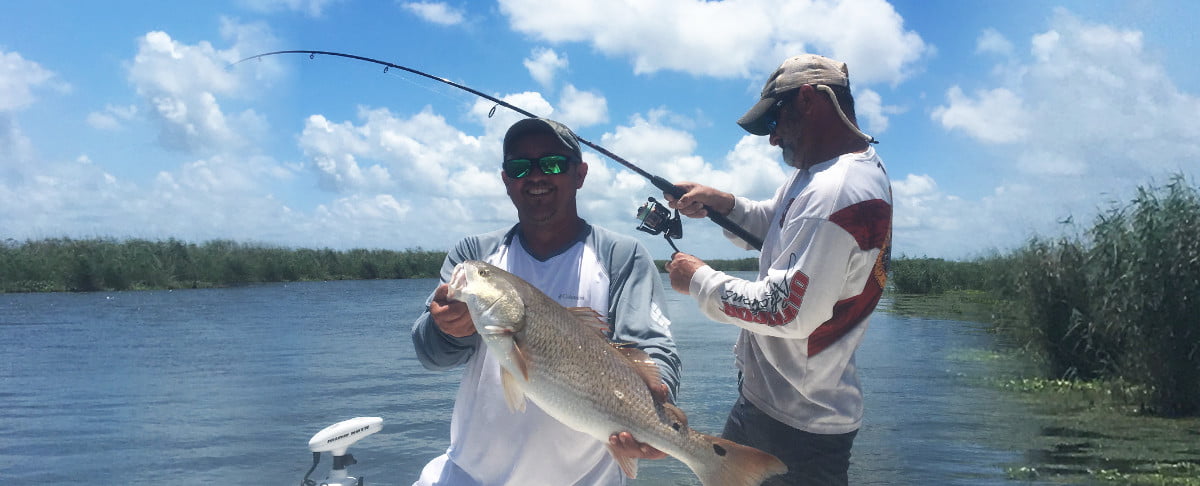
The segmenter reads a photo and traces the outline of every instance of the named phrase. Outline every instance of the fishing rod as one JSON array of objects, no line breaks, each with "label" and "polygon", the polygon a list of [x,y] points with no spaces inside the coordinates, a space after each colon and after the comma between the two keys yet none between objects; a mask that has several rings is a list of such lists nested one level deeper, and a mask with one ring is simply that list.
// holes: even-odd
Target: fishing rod
[{"label": "fishing rod", "polygon": [[[367,57],[343,53],[313,50],[281,50],[254,55],[237,61],[234,65],[247,61],[275,55],[292,54],[308,54],[310,59],[314,59],[316,55],[323,55],[347,58],[382,65],[385,73],[390,68],[398,69],[449,85],[488,100],[530,118],[537,118],[534,114],[502,100],[464,85],[408,67]],[[648,172],[597,144],[583,138],[576,134],[575,138],[581,143],[595,150],[649,180],[654,186],[675,198],[681,197],[685,191],[663,178]],[[708,218],[723,228],[760,251],[762,247],[762,240],[708,206],[704,205]],[[488,116],[495,112],[494,106]]]}]

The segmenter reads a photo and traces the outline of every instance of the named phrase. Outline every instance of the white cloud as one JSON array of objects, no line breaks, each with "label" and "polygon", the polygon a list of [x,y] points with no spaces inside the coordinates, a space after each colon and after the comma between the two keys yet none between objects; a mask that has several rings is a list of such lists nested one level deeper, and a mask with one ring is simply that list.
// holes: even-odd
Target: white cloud
[{"label": "white cloud", "polygon": [[764,199],[770,197],[786,176],[779,159],[778,149],[770,146],[764,137],[744,136],[724,159],[722,164],[715,164],[694,154],[697,144],[692,134],[667,122],[675,117],[664,108],[633,116],[628,124],[616,128],[602,137],[600,144],[652,174],[677,182],[686,181],[698,182],[740,195]]},{"label": "white cloud", "polygon": [[[310,170],[337,198],[321,205],[301,223],[300,233],[314,236],[313,244],[339,246],[352,240],[356,246],[391,245],[403,240],[406,245],[445,248],[461,236],[511,225],[516,217],[499,177],[500,141],[506,129],[521,116],[502,109],[488,118],[491,103],[480,102],[471,109],[471,118],[480,124],[482,135],[468,134],[448,125],[443,117],[427,109],[410,116],[398,116],[385,109],[362,107],[354,121],[337,121],[318,114],[310,117],[299,140]],[[776,150],[759,137],[746,137],[725,158],[722,169],[694,154],[696,142],[690,133],[674,125],[682,118],[665,110],[652,110],[601,136],[601,143],[644,169],[673,181],[694,180],[758,197],[769,197],[785,175]],[[593,223],[612,228],[634,227],[633,213],[649,196],[660,197],[661,191],[636,174],[585,148],[589,172],[580,196],[581,214]],[[571,118],[567,108],[556,110],[537,93],[520,93],[501,97],[506,101],[558,119]],[[719,239],[719,228],[707,222],[688,223],[695,245],[710,245],[731,252]],[[440,231],[412,233],[411,228],[437,227]],[[664,247],[662,240],[648,240],[650,244]],[[325,241],[336,236],[342,241]]]},{"label": "white cloud", "polygon": [[131,120],[137,115],[138,111],[137,107],[132,105],[126,106],[119,106],[107,105],[103,112],[92,112],[87,116],[86,121],[90,126],[99,130],[111,131],[123,128],[123,123]]},{"label": "white cloud", "polygon": [[358,117],[361,124],[350,122],[333,123],[320,115],[310,115],[300,139],[300,146],[313,163],[313,167],[324,188],[343,194],[369,194],[389,192],[408,198],[418,198],[435,195],[473,197],[503,194],[502,190],[494,186],[489,188],[465,187],[458,176],[478,171],[494,170],[500,157],[497,143],[487,152],[482,151],[478,140],[448,125],[444,119],[427,108],[407,119],[395,117],[388,109],[360,107]]},{"label": "white cloud", "polygon": [[947,256],[943,253],[946,247],[979,247],[980,241],[963,241],[964,237],[971,238],[963,229],[966,223],[972,220],[970,204],[954,196],[943,193],[934,178],[928,175],[907,174],[903,179],[892,179],[893,197],[893,257]]},{"label": "white cloud", "polygon": [[1014,53],[1014,46],[1010,41],[995,29],[988,28],[981,33],[976,42],[976,53],[989,53],[1007,57]]},{"label": "white cloud", "polygon": [[[477,123],[484,126],[488,130],[485,135],[501,137],[510,125],[525,117],[511,110],[500,108],[492,110],[498,106],[491,101],[480,98],[475,101],[470,111],[470,117]],[[539,117],[559,118],[553,105],[538,92],[524,92],[498,97],[503,101],[514,106],[519,107]]]},{"label": "white cloud", "polygon": [[378,194],[370,197],[357,195],[336,200],[331,207],[320,206],[317,213],[326,213],[331,217],[341,220],[354,221],[356,226],[370,226],[382,224],[398,225],[404,221],[405,217],[413,208],[409,202],[401,203],[392,196],[387,194]]},{"label": "white cloud", "polygon": [[296,176],[269,158],[223,155],[192,161],[174,170],[160,172],[153,181],[142,185],[118,178],[104,169],[112,161],[96,160],[85,154],[70,161],[36,160],[37,170],[0,179],[0,225],[17,238],[71,237],[160,238],[168,236],[197,241],[219,238],[230,238],[246,241],[287,241],[286,235],[294,235],[285,216],[287,208],[271,196],[272,184],[288,182]]},{"label": "white cloud", "polygon": [[1081,176],[1087,171],[1086,161],[1079,158],[1077,154],[1072,154],[1041,150],[1034,148],[1023,152],[1018,156],[1017,167],[1020,171],[1028,174],[1046,176]]},{"label": "white cloud", "polygon": [[607,101],[600,93],[580,91],[572,85],[567,85],[563,90],[558,105],[556,119],[576,130],[608,121]]},{"label": "white cloud", "polygon": [[[814,1],[810,0],[727,0],[715,3],[698,0],[590,0],[553,4],[532,0],[500,0],[501,12],[508,16],[511,28],[552,44],[584,43],[609,56],[628,58],[635,72],[647,74],[665,70],[723,78],[741,78],[758,82],[786,57],[804,52],[821,53],[847,62],[859,96],[866,96],[860,113],[874,132],[886,132],[889,114],[900,109],[883,105],[877,93],[860,87],[876,83],[897,84],[917,71],[916,63],[934,51],[913,31],[905,30],[902,19],[890,4],[881,0]],[[525,61],[536,80],[548,87],[553,72],[546,67],[548,52]]]},{"label": "white cloud", "polygon": [[[68,236],[76,237],[161,238],[169,236],[193,242],[217,239],[343,249],[357,247],[395,248],[397,243],[442,250],[452,243],[451,239],[478,229],[465,227],[465,221],[498,221],[497,206],[504,198],[497,171],[491,171],[488,186],[493,199],[464,205],[459,194],[437,194],[435,190],[405,191],[399,183],[380,191],[363,190],[317,204],[310,212],[293,209],[273,195],[274,188],[293,186],[302,174],[269,157],[224,154],[193,160],[173,169],[160,171],[152,181],[142,185],[122,180],[104,170],[109,163],[84,154],[71,161],[37,160],[24,136],[14,129],[0,132],[0,201],[0,227],[17,239]],[[456,184],[472,181],[482,187],[480,171],[465,170]],[[366,125],[371,129],[386,129],[386,123],[378,116]],[[413,231],[413,228],[447,227],[447,231]],[[444,162],[423,159],[415,163],[439,164]],[[512,221],[516,215],[506,215],[504,222]],[[456,218],[447,224],[442,218],[449,216]],[[410,179],[412,186],[420,185],[420,180]]]},{"label": "white cloud", "polygon": [[1032,236],[1057,234],[1062,228],[1057,222],[1090,197],[1087,192],[1063,188],[1055,192],[1046,191],[1031,183],[1003,184],[996,187],[991,194],[977,200],[968,200],[947,192],[933,177],[926,174],[908,174],[902,178],[893,178],[893,257],[932,257],[963,259],[985,256],[993,252],[1002,252],[1016,248]]},{"label": "white cloud", "polygon": [[952,86],[947,93],[949,106],[939,106],[933,110],[932,117],[947,129],[960,129],[978,140],[989,143],[1008,143],[1021,141],[1027,136],[1028,116],[1024,109],[1022,98],[1012,91],[1002,88],[977,92],[974,97],[967,96],[959,86]]},{"label": "white cloud", "polygon": [[31,163],[34,156],[34,151],[32,143],[23,133],[11,114],[0,111],[0,185],[13,180],[18,180],[26,173],[32,173],[36,165]]},{"label": "white cloud", "polygon": [[[991,194],[975,202],[908,199],[910,213],[927,225],[932,215],[918,210],[944,206],[935,213],[954,210],[961,231],[931,229],[926,236],[917,231],[907,236],[929,248],[1015,248],[1031,235],[1056,236],[1067,230],[1057,222],[1070,217],[1085,222],[1104,209],[1106,201],[1120,198],[1138,186],[1165,179],[1170,173],[1195,169],[1186,165],[1200,158],[1200,125],[1194,122],[1200,110],[1200,97],[1177,88],[1152,49],[1145,46],[1141,32],[1087,22],[1062,9],[1056,9],[1047,29],[1029,38],[1026,56],[995,32],[986,30],[978,40],[976,52],[981,55],[1003,54],[992,71],[991,86],[975,88],[969,96],[957,85],[947,91],[945,104],[931,111],[931,117],[947,130],[958,131],[989,146],[986,150],[976,150],[962,160],[990,174],[997,187]],[[899,230],[902,190],[909,181],[896,183]]]},{"label": "white cloud", "polygon": [[[36,62],[24,59],[19,53],[0,51],[0,196],[1,206],[11,204],[15,213],[21,205],[15,200],[21,197],[10,192],[11,188],[23,183],[37,173],[36,155],[33,143],[23,132],[16,118],[16,112],[32,105],[37,101],[34,91],[39,88],[48,87],[64,91],[69,89],[68,84],[55,82],[56,75]],[[4,218],[0,216],[0,223],[5,223]],[[9,228],[6,224],[0,224],[0,227]]]},{"label": "white cloud", "polygon": [[[289,211],[271,196],[266,181],[274,180],[272,162],[268,159],[243,159],[225,156],[191,162],[176,172],[159,172],[149,194],[139,193],[128,198],[114,213],[150,230],[152,234],[169,235],[195,241],[219,238],[230,238],[245,241],[282,241],[277,237],[273,237],[280,228],[287,227],[289,220],[283,216]],[[116,228],[129,229],[130,223],[113,223]],[[266,176],[257,179],[252,174]]]},{"label": "white cloud", "polygon": [[540,85],[547,88],[552,86],[557,73],[558,72],[567,68],[569,63],[565,55],[561,56],[552,49],[546,48],[536,48],[531,53],[531,57],[525,59],[523,63],[530,74]]},{"label": "white cloud", "polygon": [[[365,139],[367,130],[355,128],[350,122],[332,123],[321,115],[312,115],[306,120],[305,127],[300,137],[301,145],[305,154],[311,159],[323,188],[337,192],[353,192],[370,190],[391,184],[390,177],[386,169],[378,165],[371,166],[364,171],[357,159],[370,151],[370,143]],[[365,173],[373,173],[376,177],[368,179]]]},{"label": "white cloud", "polygon": [[1020,74],[998,76],[999,87],[979,89],[970,97],[957,85],[948,91],[946,104],[935,109],[931,116],[949,130],[961,130],[977,140],[999,145],[1013,153],[1008,157],[1019,162],[1013,165],[1022,173],[1046,176],[1082,176],[1141,179],[1177,166],[1171,160],[1196,160],[1200,155],[1200,124],[1195,123],[1195,114],[1200,112],[1200,97],[1179,90],[1153,55],[1146,50],[1141,32],[1088,23],[1062,9],[1056,11],[1049,29],[1030,38],[1030,58],[1005,62],[1001,71]]},{"label": "white cloud", "polygon": [[441,25],[456,25],[464,22],[464,15],[462,11],[452,7],[442,2],[400,2],[401,7],[413,13],[426,21]]},{"label": "white cloud", "polygon": [[[776,24],[772,37],[777,46],[792,42],[801,42],[811,51],[829,56],[847,63],[852,83],[866,84],[881,83],[897,84],[913,75],[918,61],[932,52],[932,47],[927,45],[915,31],[905,30],[903,24],[904,20],[889,2],[882,0],[807,1],[797,0],[784,3],[780,13],[771,17]],[[770,11],[774,2],[761,2],[747,2]],[[775,54],[779,59],[797,53],[781,51]],[[779,65],[777,59],[771,67]]]},{"label": "white cloud", "polygon": [[[266,119],[252,110],[227,115],[222,108],[218,96],[244,96],[255,78],[276,69],[272,62],[250,63],[231,70],[228,65],[239,60],[245,52],[260,52],[261,46],[271,44],[270,34],[258,25],[240,25],[226,20],[222,27],[222,36],[237,42],[227,50],[218,50],[205,40],[190,46],[174,40],[164,31],[149,32],[138,40],[138,52],[128,67],[130,80],[147,104],[150,118],[158,123],[160,130],[159,141],[167,148],[195,153],[208,154],[234,150],[244,150],[249,147],[248,138],[265,131]],[[107,120],[97,119],[102,125]]]},{"label": "white cloud", "polygon": [[189,192],[208,194],[252,194],[263,189],[264,181],[289,179],[293,176],[291,172],[278,166],[272,159],[265,157],[252,157],[244,158],[227,155],[221,155],[209,159],[199,160],[186,164],[179,170],[179,180]]},{"label": "white cloud", "polygon": [[343,0],[237,0],[245,7],[256,11],[268,13],[282,11],[290,11],[299,12],[311,17],[320,17],[327,6]]},{"label": "white cloud", "polygon": [[892,181],[894,204],[894,227],[897,232],[911,231],[955,231],[962,225],[949,210],[951,205],[960,203],[959,198],[941,193],[936,181],[931,176],[925,175],[908,174],[904,179],[897,179]]},{"label": "white cloud", "polygon": [[[372,195],[352,195],[318,206],[311,215],[307,215],[298,223],[297,233],[307,236],[306,246],[313,247],[350,248],[382,248],[395,249],[399,243],[409,248],[444,250],[464,235],[480,232],[480,226],[467,226],[463,221],[478,221],[485,225],[495,225],[487,229],[501,228],[501,220],[508,224],[515,220],[515,213],[498,218],[491,214],[475,214],[458,200],[451,198],[437,197],[416,201],[409,201],[387,194]],[[506,204],[486,209],[491,213],[503,206],[512,207]]]},{"label": "white cloud", "polygon": [[[160,137],[168,146],[205,153],[206,157],[160,171],[151,183],[135,183],[112,174],[106,168],[125,164],[86,153],[68,161],[41,158],[9,114],[0,112],[0,201],[0,227],[21,238],[109,236],[159,238],[167,235],[196,241],[217,238],[286,242],[294,233],[289,209],[272,196],[272,187],[292,181],[295,171],[269,157],[258,156],[244,138],[262,131],[266,121],[252,110],[229,114],[220,108],[221,97],[247,96],[250,79],[269,81],[276,67],[269,61],[234,69],[226,68],[246,50],[257,50],[270,43],[270,35],[260,26],[222,22],[221,34],[234,45],[221,51],[204,42],[188,45],[175,41],[166,32],[151,32],[137,39],[138,54],[126,64],[128,78],[149,111],[137,105],[111,105],[87,115],[86,121],[96,129],[114,130],[146,113],[148,118],[159,125]],[[26,64],[25,74],[41,72]]]},{"label": "white cloud", "polygon": [[91,236],[111,234],[105,224],[115,222],[107,210],[122,203],[122,196],[129,194],[128,187],[121,185],[111,176],[93,164],[69,162],[56,164],[39,164],[36,172],[29,171],[14,177],[7,176],[0,183],[0,200],[5,201],[0,207],[0,227],[4,227],[7,234],[18,239],[42,237],[58,237],[60,228],[71,228],[74,232]]},{"label": "white cloud", "polygon": [[[601,144],[614,152],[639,161],[638,165],[653,172],[675,171],[678,163],[692,155],[697,145],[695,138],[689,132],[661,123],[667,112],[663,109],[657,109],[645,115],[638,114],[633,116],[628,124],[616,127],[613,133],[603,135]],[[667,174],[667,179],[673,179]]]},{"label": "white cloud", "polygon": [[859,125],[865,132],[874,136],[886,132],[889,126],[888,114],[894,114],[902,112],[898,107],[883,105],[882,98],[878,93],[870,89],[859,89],[854,95],[855,114]]},{"label": "white cloud", "polygon": [[0,112],[13,111],[27,107],[35,101],[34,89],[46,85],[55,78],[55,74],[35,62],[24,59],[19,53],[0,51]]},{"label": "white cloud", "polygon": [[[339,247],[351,242],[356,246],[394,247],[399,240],[408,247],[446,248],[463,235],[498,228],[514,223],[516,216],[506,194],[499,174],[501,138],[508,127],[522,116],[503,109],[488,117],[493,103],[480,101],[471,110],[471,118],[481,126],[483,134],[475,137],[447,124],[445,119],[428,108],[410,116],[399,116],[383,108],[360,107],[356,120],[337,122],[320,115],[310,116],[299,141],[312,170],[325,188],[335,192],[338,198],[320,205],[304,223],[303,232],[314,236],[314,244]],[[521,93],[500,97],[505,101],[546,115],[554,110],[538,93]],[[439,228],[435,231],[413,231],[413,228]]]},{"label": "white cloud", "polygon": [[[160,172],[147,193],[138,189],[113,210],[108,222],[116,228],[128,230],[130,235],[141,236],[144,232],[157,237],[167,235],[193,241],[200,241],[220,238],[275,243],[285,242],[296,234],[291,210],[272,195],[271,188],[276,184],[287,184],[296,174],[284,168],[271,158],[258,156],[244,157],[229,155],[219,155],[209,158],[192,161],[173,171]],[[127,222],[117,222],[116,218],[126,218]]]},{"label": "white cloud", "polygon": [[551,43],[584,42],[607,55],[629,58],[637,74],[669,70],[714,77],[758,79],[788,56],[805,51],[820,53],[848,62],[853,80],[859,83],[898,83],[912,74],[913,64],[931,50],[914,31],[905,31],[902,19],[891,5],[882,0],[813,1],[731,0],[712,2],[697,0],[588,0],[550,4],[537,0],[500,0],[501,11],[509,17],[511,28]]},{"label": "white cloud", "polygon": [[90,126],[99,130],[112,131],[121,128],[121,125],[114,116],[105,113],[97,112],[92,112],[87,116],[86,121]]}]

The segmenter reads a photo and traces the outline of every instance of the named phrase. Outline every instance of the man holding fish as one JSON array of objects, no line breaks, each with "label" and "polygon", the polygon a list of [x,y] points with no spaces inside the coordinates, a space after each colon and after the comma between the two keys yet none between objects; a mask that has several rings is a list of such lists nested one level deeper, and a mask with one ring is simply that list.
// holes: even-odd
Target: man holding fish
[{"label": "man holding fish", "polygon": [[[651,403],[670,404],[678,385],[680,364],[665,312],[665,293],[657,270],[647,250],[633,239],[587,223],[577,213],[576,196],[588,173],[576,137],[566,126],[549,119],[528,118],[511,125],[504,139],[503,183],[518,213],[518,223],[510,228],[462,239],[448,254],[442,269],[442,282],[430,297],[427,310],[413,323],[412,336],[417,357],[427,369],[440,370],[466,365],[453,411],[449,449],[426,465],[416,485],[502,485],[506,484],[603,485],[624,484],[631,463],[636,472],[636,458],[665,458],[662,452],[633,440],[628,430],[609,430],[602,441],[569,426],[547,412],[532,395],[528,404],[521,393],[541,383],[529,377],[546,377],[545,359],[512,329],[493,331],[499,324],[476,322],[472,314],[492,311],[467,308],[461,275],[458,288],[447,285],[458,266],[467,261],[482,261],[520,277],[554,301],[554,306],[574,308],[572,319],[587,320],[587,307],[594,325],[575,322],[569,332],[599,335],[602,327],[606,339],[637,352],[645,374],[637,394],[654,397]],[[482,332],[509,339],[508,350],[525,345],[525,353],[514,357],[492,349]],[[554,350],[566,365],[579,360],[569,348]],[[514,374],[503,366],[517,360],[525,367]],[[576,383],[599,376],[599,371],[572,377]]]}]

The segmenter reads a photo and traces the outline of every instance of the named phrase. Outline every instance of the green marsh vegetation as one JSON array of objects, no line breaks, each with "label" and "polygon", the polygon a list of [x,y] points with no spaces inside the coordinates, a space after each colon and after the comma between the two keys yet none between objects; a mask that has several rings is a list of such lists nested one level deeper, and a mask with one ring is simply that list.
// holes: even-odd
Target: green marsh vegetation
[{"label": "green marsh vegetation", "polygon": [[[709,259],[704,261],[715,269],[728,272],[737,271],[748,271],[757,272],[759,262],[757,257],[752,258],[734,259]],[[654,260],[660,272],[666,273],[665,266],[670,260]]]},{"label": "green marsh vegetation", "polygon": [[1200,191],[1177,175],[1165,185],[1139,188],[1128,204],[1116,204],[1096,217],[1091,227],[1074,235],[1055,238],[1036,238],[1014,251],[963,262],[900,258],[892,261],[891,284],[894,311],[972,316],[996,323],[996,329],[1023,345],[1024,357],[1035,364],[1033,376],[1000,380],[999,385],[1028,398],[1043,414],[1043,435],[1035,446],[1043,463],[1010,471],[1014,478],[1029,478],[1049,474],[1066,481],[1156,485],[1200,485]]},{"label": "green marsh vegetation", "polygon": [[445,253],[419,250],[396,251],[359,249],[346,251],[295,249],[219,240],[198,244],[171,239],[165,241],[96,239],[49,239],[20,243],[10,240],[0,246],[0,292],[85,291],[192,288],[213,287],[268,282],[362,279],[419,278],[437,276]]}]

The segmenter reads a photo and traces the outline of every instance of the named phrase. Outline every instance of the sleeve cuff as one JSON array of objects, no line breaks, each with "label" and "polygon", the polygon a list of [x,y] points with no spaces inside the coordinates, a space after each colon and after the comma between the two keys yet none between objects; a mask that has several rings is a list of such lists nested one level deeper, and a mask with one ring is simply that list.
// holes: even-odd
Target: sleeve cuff
[{"label": "sleeve cuff", "polygon": [[696,270],[689,283],[689,294],[693,296],[698,296],[703,288],[703,283],[706,281],[718,272],[709,265],[706,265]]}]

